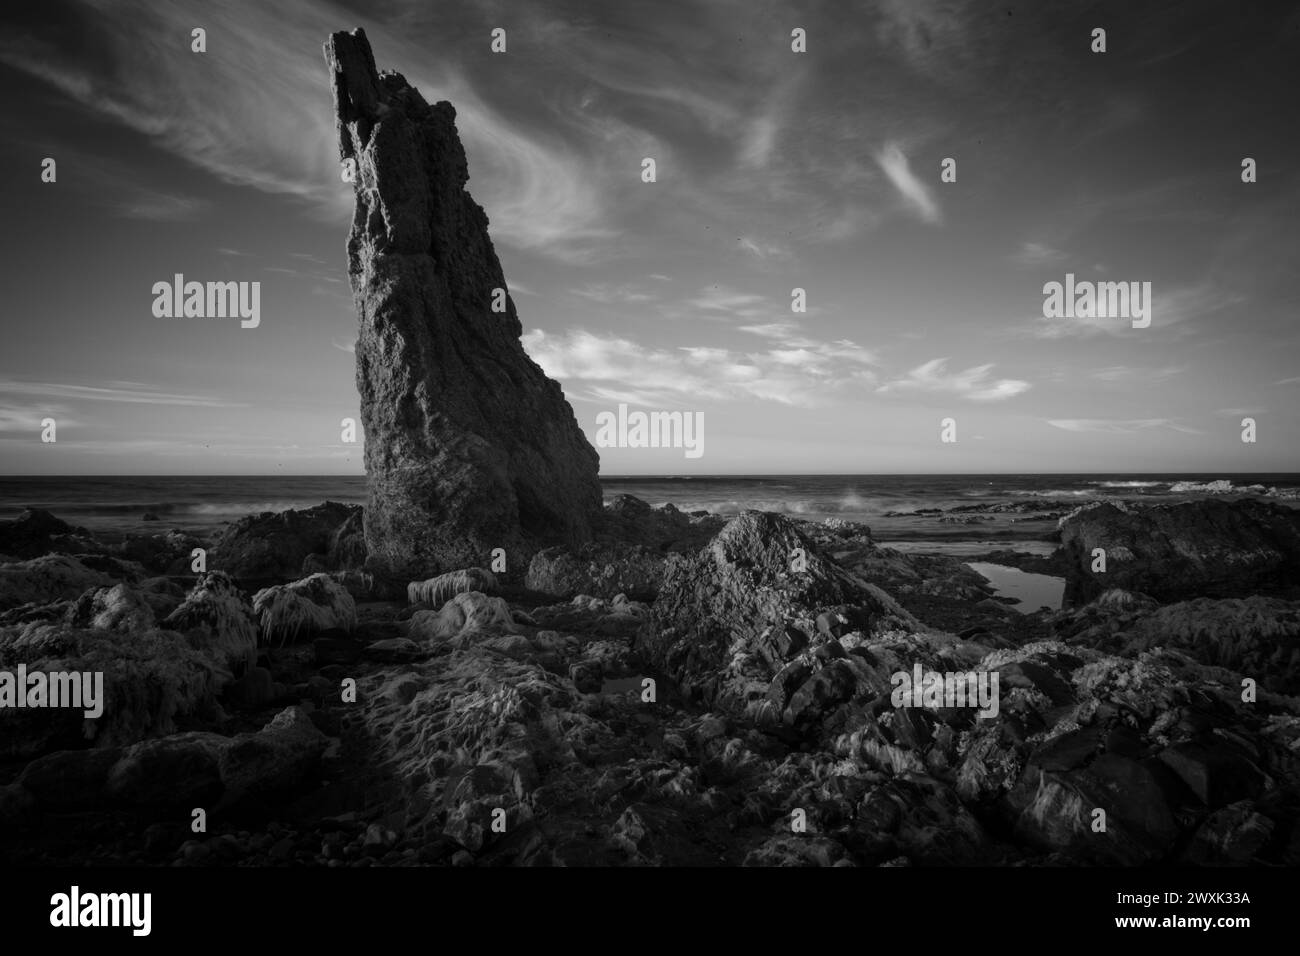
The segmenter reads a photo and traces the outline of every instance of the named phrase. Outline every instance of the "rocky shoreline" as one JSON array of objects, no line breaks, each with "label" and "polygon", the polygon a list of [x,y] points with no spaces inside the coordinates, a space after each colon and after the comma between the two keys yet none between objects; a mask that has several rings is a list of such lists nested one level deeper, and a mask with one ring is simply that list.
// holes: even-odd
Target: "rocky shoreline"
[{"label": "rocky shoreline", "polygon": [[469,174],[450,103],[430,104],[396,72],[378,70],[363,31],[333,34],[325,45],[342,163],[357,198],[347,257],[360,326],[356,351],[368,490],[365,507],[339,504],[246,516],[207,541],[179,530],[101,537],[35,509],[0,525],[0,857],[8,864],[199,866],[795,865],[826,866],[1063,865],[1294,865],[1300,861],[1300,511],[1206,486],[1204,500],[1148,506],[1099,502],[1055,515],[1059,502],[1017,502],[935,513],[943,524],[1006,515],[1059,519],[1052,556],[997,550],[983,560],[1065,579],[1064,607],[1023,613],[961,559],[882,547],[865,525],[834,519],[817,524],[753,510],[729,519],[620,496],[602,508],[597,458],[561,391],[522,350],[521,326],[481,210],[464,190]]},{"label": "rocky shoreline", "polygon": [[[1300,861],[1300,664],[1294,511],[1255,503],[1213,501],[1147,508],[1083,508],[1063,518],[1055,567],[1069,569],[1067,608],[1023,615],[962,562],[944,555],[904,554],[873,542],[868,527],[839,520],[816,524],[753,511],[727,521],[619,497],[598,516],[589,545],[537,550],[524,568],[464,568],[398,588],[367,571],[361,509],[334,504],[240,519],[209,543],[173,530],[103,541],[42,511],[0,525],[0,671],[104,672],[104,715],[93,721],[65,709],[0,709],[0,826],[6,863],[293,866],[631,865],[1292,864]],[[891,678],[918,665],[929,671],[998,674],[1001,704],[993,718],[963,707],[892,705]],[[1105,574],[1092,571],[1091,545],[1112,550]],[[1187,575],[1198,568],[1200,596],[1186,598]]]}]

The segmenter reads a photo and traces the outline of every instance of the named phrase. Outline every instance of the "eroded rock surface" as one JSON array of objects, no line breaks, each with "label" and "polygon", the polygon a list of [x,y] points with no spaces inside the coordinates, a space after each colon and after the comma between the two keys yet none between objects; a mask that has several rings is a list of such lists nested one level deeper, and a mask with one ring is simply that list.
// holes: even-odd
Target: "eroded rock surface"
[{"label": "eroded rock surface", "polygon": [[[1202,597],[1239,597],[1266,591],[1285,591],[1294,587],[1300,567],[1300,512],[1277,503],[1252,500],[1208,500],[1140,507],[1122,502],[1095,503],[1078,509],[1060,520],[1061,544],[1072,566],[1066,594],[1067,602],[1087,601],[1109,587],[1142,592],[1163,601]],[[1096,548],[1105,551],[1105,571],[1094,570]]]},{"label": "eroded rock surface", "polygon": [[486,562],[497,547],[523,559],[544,544],[579,545],[591,536],[591,516],[599,510],[598,456],[582,432],[560,388],[526,354],[520,342],[522,328],[489,235],[487,216],[465,190],[469,175],[451,103],[430,104],[396,72],[377,73],[365,32],[334,33],[324,48],[332,79],[342,162],[355,164],[356,211],[348,244],[350,279],[360,320],[356,354],[369,490],[365,527],[369,569],[381,576],[411,581]]}]

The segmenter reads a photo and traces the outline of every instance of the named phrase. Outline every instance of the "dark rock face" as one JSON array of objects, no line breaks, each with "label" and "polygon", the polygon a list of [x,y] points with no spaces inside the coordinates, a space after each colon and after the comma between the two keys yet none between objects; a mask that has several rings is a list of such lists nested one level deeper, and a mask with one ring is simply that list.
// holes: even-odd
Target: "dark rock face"
[{"label": "dark rock face", "polygon": [[[1066,598],[1071,604],[1087,600],[1109,587],[1142,592],[1163,601],[1199,597],[1238,597],[1292,585],[1300,568],[1300,512],[1275,504],[1246,499],[1237,501],[1207,500],[1139,508],[1110,502],[1084,506],[1061,520],[1061,543],[1071,563]],[[1106,572],[1091,571],[1095,548],[1106,550]]]},{"label": "dark rock face", "polygon": [[567,599],[579,594],[611,599],[621,593],[635,600],[654,599],[663,573],[664,557],[636,545],[623,549],[588,544],[575,553],[560,547],[545,549],[534,556],[528,570],[525,584],[529,589]]},{"label": "dark rock face", "polygon": [[324,48],[332,79],[342,160],[356,166],[356,212],[349,240],[349,273],[360,320],[356,357],[370,495],[364,518],[369,570],[381,576],[413,580],[488,561],[493,548],[528,554],[545,544],[579,545],[591,536],[590,518],[601,507],[597,454],[585,438],[558,384],[548,379],[519,344],[522,328],[511,300],[504,296],[504,312],[493,312],[494,291],[507,285],[488,234],[486,215],[464,189],[469,174],[450,103],[429,104],[397,73],[378,74],[363,31],[333,34]]},{"label": "dark rock face", "polygon": [[298,579],[306,556],[314,554],[328,557],[345,555],[348,549],[346,530],[351,523],[359,520],[360,507],[333,502],[326,502],[313,508],[276,513],[268,512],[243,518],[228,527],[214,545],[208,564],[210,569],[223,571],[236,579]]},{"label": "dark rock face", "polygon": [[525,582],[528,589],[564,598],[582,594],[611,599],[622,593],[635,600],[652,600],[658,591],[668,553],[695,552],[708,543],[726,523],[724,519],[713,515],[687,516],[670,503],[656,508],[633,496],[620,493],[598,514],[594,523],[594,541],[577,549],[554,547],[536,553],[529,566]]},{"label": "dark rock face", "polygon": [[[1229,668],[1255,679],[1261,686],[1280,693],[1296,694],[1300,689],[1300,602],[1264,597],[1222,599],[1200,598],[1155,608],[1149,599],[1134,600],[1127,592],[1111,591],[1087,606],[1059,614],[1055,627],[1070,642],[1129,657],[1160,647],[1183,650],[1201,663]],[[1130,600],[1120,601],[1121,594]]]},{"label": "dark rock face", "polygon": [[331,570],[358,570],[364,566],[367,555],[364,531],[364,516],[363,509],[357,507],[332,536],[326,560],[327,567]]},{"label": "dark rock face", "polygon": [[75,598],[88,588],[110,586],[114,583],[111,577],[87,566],[75,558],[60,554],[46,554],[41,557],[0,567],[0,610],[13,609],[30,602],[44,603]]},{"label": "dark rock face", "polygon": [[70,535],[85,536],[89,533],[85,529],[71,526],[43,509],[24,509],[15,520],[0,522],[0,554],[22,559],[38,557],[60,549],[59,536]]},{"label": "dark rock face", "polygon": [[29,764],[17,782],[46,809],[89,809],[106,800],[118,806],[172,811],[219,800],[228,805],[248,797],[291,790],[316,771],[327,742],[300,707],[286,707],[259,731],[229,737],[203,732],[189,732],[143,741],[120,749],[59,751]]},{"label": "dark rock face", "polygon": [[[1179,832],[1152,769],[1133,760],[1105,753],[1087,768],[1063,772],[1046,771],[1032,764],[1006,799],[1007,805],[1019,811],[1015,834],[1032,844],[1059,850],[1066,847],[1079,858],[1095,864],[1142,865],[1160,859],[1173,844]],[[1089,828],[1087,814],[1076,811],[1080,807],[1087,809],[1099,807],[1107,810],[1107,830],[1099,834]]]},{"label": "dark rock face", "polygon": [[179,530],[172,530],[162,534],[132,535],[111,548],[112,554],[123,560],[137,562],[149,571],[162,574],[179,575],[190,573],[193,549],[205,547],[206,541]]},{"label": "dark rock face", "polygon": [[595,538],[600,544],[611,547],[639,546],[664,553],[672,552],[695,551],[707,544],[727,522],[725,518],[708,514],[686,515],[670,503],[655,507],[631,495],[621,494],[614,497],[601,512],[595,524]]}]

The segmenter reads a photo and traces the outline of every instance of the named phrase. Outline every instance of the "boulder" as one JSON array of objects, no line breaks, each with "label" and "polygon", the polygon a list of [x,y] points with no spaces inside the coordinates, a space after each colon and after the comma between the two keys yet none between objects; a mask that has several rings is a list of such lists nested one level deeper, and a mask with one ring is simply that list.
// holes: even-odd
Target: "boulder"
[{"label": "boulder", "polygon": [[234,578],[256,580],[293,580],[298,577],[307,556],[312,554],[329,555],[332,547],[338,555],[348,551],[335,537],[360,511],[360,507],[328,501],[312,508],[279,512],[267,512],[242,518],[230,525],[217,540],[208,556],[208,568],[226,572]]},{"label": "boulder", "polygon": [[357,623],[355,602],[348,590],[327,574],[319,573],[287,585],[275,586],[258,591],[253,597],[253,610],[259,616],[264,639],[268,642],[283,643],[330,629],[353,630]]},{"label": "boulder", "polygon": [[481,568],[469,568],[451,572],[423,581],[409,583],[407,589],[407,600],[413,604],[424,604],[436,609],[441,607],[455,595],[475,591],[487,594],[495,594],[498,588],[496,578],[491,572]]},{"label": "boulder", "polygon": [[[660,593],[637,637],[637,648],[651,664],[672,678],[683,692],[712,708],[756,713],[785,657],[796,646],[818,666],[815,650],[837,639],[816,625],[819,616],[829,611],[842,631],[879,637],[927,630],[883,591],[859,580],[821,553],[793,522],[776,514],[749,512],[732,520],[704,549],[693,555],[670,555]],[[845,675],[827,676],[800,704],[810,718],[843,696]],[[786,686],[792,701],[798,690]]]},{"label": "boulder", "polygon": [[28,508],[22,511],[16,519],[0,522],[0,554],[19,559],[31,559],[61,549],[59,543],[53,539],[61,535],[88,537],[89,533],[86,529],[72,526],[44,510]]},{"label": "boulder", "polygon": [[616,548],[635,545],[660,553],[696,551],[708,543],[726,523],[726,518],[702,512],[689,515],[682,512],[669,502],[655,508],[633,495],[618,494],[610,501],[596,517],[594,539],[603,546]]},{"label": "boulder", "polygon": [[258,731],[229,737],[203,732],[188,732],[142,741],[123,748],[61,751],[33,760],[15,781],[28,808],[35,807],[45,811],[101,810],[107,805],[142,811],[187,814],[194,806],[226,806],[250,798],[265,798],[288,794],[316,772],[329,742],[302,708],[292,705],[279,713]]},{"label": "boulder", "polygon": [[[1135,866],[1151,864],[1164,858],[1178,838],[1178,829],[1159,776],[1148,762],[1141,762],[1106,753],[1084,768],[1061,773],[1030,767],[1004,801],[1015,814],[1014,834],[1019,839],[1049,850],[1068,852],[1073,859],[1094,864]],[[1105,830],[1093,829],[1099,809],[1105,813]]]},{"label": "boulder", "polygon": [[66,619],[69,626],[97,628],[109,630],[138,631],[146,630],[155,626],[155,619],[153,609],[141,593],[125,584],[118,584],[110,588],[101,588],[84,592],[69,609]]},{"label": "boulder", "polygon": [[1209,816],[1197,831],[1186,853],[1186,861],[1194,865],[1243,866],[1249,864],[1272,837],[1276,825],[1274,821],[1256,811],[1252,801],[1241,801],[1222,808]]},{"label": "boulder", "polygon": [[239,734],[219,752],[218,771],[224,789],[223,800],[230,801],[251,797],[263,797],[292,790],[317,770],[329,742],[301,707],[291,706],[282,711],[256,733]]},{"label": "boulder", "polygon": [[88,588],[107,587],[116,583],[110,575],[91,569],[75,558],[60,554],[48,554],[29,560],[0,566],[0,610],[5,610],[29,603],[45,604],[77,597]]},{"label": "boulder", "polygon": [[359,679],[358,705],[363,725],[377,745],[376,757],[386,761],[408,792],[408,826],[452,827],[460,838],[490,838],[491,808],[506,808],[509,823],[541,781],[541,767],[562,778],[570,769],[580,772],[575,752],[593,748],[609,738],[610,731],[579,711],[578,697],[569,681],[533,663],[486,652],[476,645],[441,656],[373,672]]},{"label": "boulder", "polygon": [[341,160],[355,164],[356,213],[348,243],[349,273],[360,321],[356,358],[370,492],[364,518],[368,569],[380,577],[420,580],[440,572],[474,565],[498,547],[526,562],[532,551],[549,544],[580,544],[591,536],[591,519],[601,504],[597,457],[560,389],[526,354],[520,342],[522,327],[487,230],[487,217],[464,189],[469,172],[450,103],[429,104],[399,73],[376,73],[374,57],[363,30],[332,34],[324,47],[334,96]]},{"label": "boulder", "polygon": [[0,629],[0,670],[12,671],[21,662],[30,673],[37,670],[48,672],[102,673],[102,715],[88,719],[81,710],[68,708],[0,709],[0,757],[34,757],[53,750],[83,747],[88,739],[100,747],[120,746],[175,731],[178,719],[215,715],[216,699],[232,675],[222,655],[195,648],[182,634],[158,629],[129,632],[34,622],[27,625]]},{"label": "boulder", "polygon": [[157,574],[182,575],[192,573],[193,551],[197,548],[206,548],[206,541],[176,529],[161,534],[141,535],[130,535],[110,548],[113,555],[125,560],[138,563],[148,571]]},{"label": "boulder", "polygon": [[1171,770],[1200,802],[1212,810],[1219,809],[1240,800],[1258,797],[1265,785],[1266,776],[1240,747],[1225,741],[1184,741],[1161,752],[1157,758]]},{"label": "boulder", "polygon": [[490,628],[494,632],[513,630],[514,626],[510,609],[503,599],[485,595],[479,592],[458,594],[438,611],[418,611],[411,617],[409,634],[412,640],[442,642],[473,637]]},{"label": "boulder", "polygon": [[[1138,591],[1162,601],[1199,597],[1237,597],[1294,587],[1300,567],[1300,512],[1282,505],[1250,499],[1235,500],[1209,499],[1182,503],[1143,506],[1111,501],[1086,505],[1059,519],[1061,544],[1071,562],[1066,597],[1068,603],[1082,603],[1109,587]],[[1106,552],[1106,571],[1093,572],[1093,550],[1099,548]]]},{"label": "boulder", "polygon": [[144,579],[138,586],[139,594],[152,610],[156,619],[161,620],[169,616],[183,603],[187,595],[187,590],[166,576]]},{"label": "boulder", "polygon": [[1088,614],[1099,602],[1063,616],[1057,622],[1058,631],[1073,643],[1131,657],[1159,647],[1178,648],[1203,664],[1226,667],[1254,679],[1260,686],[1283,694],[1300,694],[1300,602],[1269,597],[1255,596],[1247,598],[1218,599],[1202,598],[1175,603],[1134,615]]},{"label": "boulder", "polygon": [[219,761],[228,739],[212,733],[192,732],[141,742],[126,748],[119,759],[109,770],[105,786],[107,798],[114,802],[135,807],[180,810],[206,806],[219,797],[222,789]]},{"label": "boulder", "polygon": [[186,634],[193,645],[230,667],[244,660],[251,649],[257,646],[258,627],[253,607],[244,593],[225,572],[211,571],[202,575],[181,604],[163,622],[163,627]]},{"label": "boulder", "polygon": [[653,600],[658,590],[663,574],[665,556],[640,545],[604,546],[592,543],[584,546],[575,553],[568,548],[558,547],[545,549],[535,554],[528,568],[526,588],[564,599],[583,594],[610,599],[621,593],[637,600]]},{"label": "boulder", "polygon": [[105,785],[109,771],[121,757],[122,751],[118,748],[58,751],[36,759],[26,766],[17,781],[31,793],[44,808],[59,810],[97,805],[105,798]]}]

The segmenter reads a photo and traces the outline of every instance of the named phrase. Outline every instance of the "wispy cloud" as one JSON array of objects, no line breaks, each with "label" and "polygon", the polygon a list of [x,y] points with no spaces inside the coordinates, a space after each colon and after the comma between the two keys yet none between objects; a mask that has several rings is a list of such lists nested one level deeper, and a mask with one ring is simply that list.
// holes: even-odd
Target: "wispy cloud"
[{"label": "wispy cloud", "polygon": [[911,170],[909,160],[897,143],[890,142],[875,158],[889,180],[898,191],[910,209],[924,222],[935,224],[941,220],[941,213],[928,187],[919,180]]},{"label": "wispy cloud", "polygon": [[686,403],[702,400],[765,400],[787,405],[809,407],[826,404],[849,388],[873,385],[877,377],[868,366],[875,361],[870,353],[849,341],[812,343],[800,348],[775,348],[751,353],[706,346],[669,349],[650,347],[629,339],[577,330],[556,337],[535,329],[522,338],[527,351],[549,375],[563,382],[572,399],[597,402],[626,401],[642,404]]},{"label": "wispy cloud", "polygon": [[1115,383],[1133,382],[1143,384],[1162,382],[1186,371],[1185,367],[1172,366],[1162,367],[1144,367],[1119,365],[1095,369],[1088,373],[1089,377],[1099,381]]},{"label": "wispy cloud", "polygon": [[[59,47],[70,32],[43,37],[10,35],[0,40],[0,62],[42,80],[89,109],[153,139],[158,146],[208,171],[221,181],[300,198],[330,220],[343,218],[352,205],[351,191],[340,184],[321,44],[328,33],[354,21],[356,16],[332,4],[287,0],[270,6],[204,6],[201,19],[209,35],[208,52],[196,55],[188,47],[195,14],[183,3],[135,6],[130,17],[120,17],[109,7],[82,8],[83,29],[95,35],[109,68],[93,72]],[[383,66],[399,68],[430,100],[448,98],[456,103],[459,128],[475,173],[476,196],[491,212],[494,238],[563,258],[579,258],[592,250],[575,247],[610,239],[616,232],[603,221],[599,191],[591,188],[595,170],[583,158],[544,131],[531,131],[490,106],[446,57],[432,67],[425,47],[400,31],[368,23],[368,32]],[[134,204],[135,216],[176,214],[180,206]]]},{"label": "wispy cloud", "polygon": [[1066,253],[1042,243],[1032,242],[1025,242],[1017,252],[1010,257],[1015,264],[1026,266],[1039,266],[1052,264],[1063,261],[1067,258]]},{"label": "wispy cloud", "polygon": [[10,403],[0,399],[0,435],[11,435],[20,436],[17,440],[38,440],[43,427],[41,423],[46,417],[55,419],[57,426],[63,428],[80,424],[73,416],[71,409],[66,405],[42,403],[38,406]]},{"label": "wispy cloud", "polygon": [[1202,434],[1200,430],[1189,427],[1167,418],[1152,418],[1150,419],[1047,419],[1047,423],[1053,427],[1072,432],[1093,432],[1115,434],[1128,434],[1151,429],[1167,429],[1189,434]]},{"label": "wispy cloud", "polygon": [[93,386],[0,379],[0,395],[24,395],[45,398],[77,399],[119,403],[222,408],[247,407],[247,403],[237,402],[201,395],[165,391],[142,383],[110,382],[100,386]]},{"label": "wispy cloud", "polygon": [[288,275],[297,278],[306,278],[318,281],[332,283],[342,283],[343,279],[337,276],[283,267],[264,267],[263,271],[270,273]]},{"label": "wispy cloud", "polygon": [[739,157],[742,164],[759,167],[766,166],[775,144],[778,127],[774,118],[770,116],[761,116],[751,124],[748,134],[742,143]]},{"label": "wispy cloud", "polygon": [[798,324],[791,321],[782,321],[760,324],[739,326],[737,330],[762,337],[776,340],[784,345],[799,348],[811,344],[815,341],[803,335]]},{"label": "wispy cloud", "polygon": [[737,241],[741,250],[756,258],[761,260],[789,258],[792,254],[788,247],[781,243],[771,242],[749,236],[740,236]]},{"label": "wispy cloud", "polygon": [[648,292],[634,285],[600,284],[590,284],[570,290],[572,294],[605,305],[637,305],[657,301],[658,295]]},{"label": "wispy cloud", "polygon": [[685,303],[689,309],[708,314],[715,318],[728,317],[746,320],[769,316],[774,310],[774,304],[766,297],[750,293],[740,292],[725,286],[713,286],[703,290]]},{"label": "wispy cloud", "polygon": [[996,379],[989,375],[994,366],[989,364],[972,367],[960,372],[948,372],[947,367],[948,358],[936,358],[911,370],[903,377],[880,385],[876,391],[883,394],[914,392],[949,394],[975,401],[1000,401],[1020,395],[1031,387],[1030,382],[1014,379]]},{"label": "wispy cloud", "polygon": [[108,204],[110,211],[124,218],[161,222],[185,222],[198,220],[212,205],[205,200],[184,196],[139,190],[136,196],[130,200]]},{"label": "wispy cloud", "polygon": [[958,0],[882,0],[878,6],[879,24],[876,32],[882,41],[901,52],[905,61],[914,69],[932,79],[951,82],[961,76],[969,58],[968,45],[979,45],[979,39],[964,16],[966,4]]},{"label": "wispy cloud", "polygon": [[[1207,280],[1188,285],[1169,286],[1155,280],[1151,280],[1151,302],[1143,302],[1144,309],[1149,309],[1151,327],[1184,335],[1190,333],[1197,320],[1206,319],[1247,303],[1249,298],[1241,293],[1222,288]],[[1038,317],[1026,328],[1033,336],[1046,339],[1087,338],[1102,336],[1131,336],[1134,331],[1129,317],[1102,316],[1094,314],[1087,316],[1063,317]],[[1139,281],[1125,277],[1098,281],[1114,281],[1128,283]],[[1076,284],[1092,280],[1076,275]],[[1064,276],[1055,281],[1064,282]]]}]

